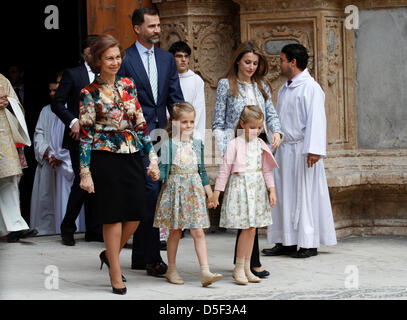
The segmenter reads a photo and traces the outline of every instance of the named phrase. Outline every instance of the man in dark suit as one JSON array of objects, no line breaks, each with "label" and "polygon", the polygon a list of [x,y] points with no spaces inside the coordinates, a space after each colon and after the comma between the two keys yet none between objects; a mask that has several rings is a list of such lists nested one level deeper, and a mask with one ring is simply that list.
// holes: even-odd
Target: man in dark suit
[{"label": "man in dark suit", "polygon": [[[133,28],[138,39],[134,45],[127,49],[119,74],[132,78],[135,82],[139,100],[150,132],[158,128],[163,128],[167,125],[166,108],[172,113],[172,104],[184,101],[180,86],[178,73],[173,55],[153,45],[159,42],[160,31],[160,20],[156,10],[145,7],[135,10],[132,17]],[[147,212],[144,219],[135,233],[133,238],[132,269],[146,269],[148,274],[154,276],[159,276],[165,273],[167,268],[160,255],[160,246],[159,229],[153,227],[156,204],[160,188],[160,182],[153,181],[146,175]],[[147,157],[143,156],[143,162],[146,169],[149,162]]]},{"label": "man in dark suit", "polygon": [[75,175],[68,201],[65,216],[61,224],[61,235],[63,244],[70,246],[75,245],[74,234],[76,230],[76,226],[75,222],[83,205],[85,205],[85,222],[86,226],[85,241],[103,241],[102,228],[100,225],[95,225],[92,221],[91,213],[87,205],[87,197],[88,193],[79,187],[80,182],[79,153],[79,109],[80,91],[94,80],[95,76],[86,61],[86,54],[89,49],[90,45],[97,37],[95,34],[87,37],[83,44],[83,54],[85,62],[80,66],[65,70],[51,106],[52,111],[62,120],[65,125],[65,129],[63,143],[63,147],[69,150],[73,169]]}]

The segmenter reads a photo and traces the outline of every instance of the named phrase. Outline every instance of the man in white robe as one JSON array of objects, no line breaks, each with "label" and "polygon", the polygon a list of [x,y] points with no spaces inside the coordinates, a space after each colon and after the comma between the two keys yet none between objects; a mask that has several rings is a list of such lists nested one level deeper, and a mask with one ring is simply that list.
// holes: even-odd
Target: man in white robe
[{"label": "man in white robe", "polygon": [[[36,159],[38,163],[34,181],[31,202],[30,225],[39,231],[38,235],[60,234],[60,225],[64,217],[71,186],[73,182],[74,175],[68,149],[62,148],[62,143],[65,126],[61,120],[52,111],[50,105],[46,105],[41,112],[36,127],[34,135],[34,150]],[[49,84],[49,94],[52,101],[56,92],[61,77],[59,75],[57,81]],[[76,222],[78,231],[84,231],[83,222],[80,227],[79,216]],[[82,210],[82,220],[84,220]]]},{"label": "man in white robe", "polygon": [[[55,192],[56,188],[55,181],[55,168],[61,165],[61,161],[55,157],[55,151],[51,145],[51,138],[54,133],[52,130],[54,122],[57,117],[52,111],[50,105],[46,105],[42,110],[39,116],[35,130],[34,137],[34,149],[35,157],[38,162],[34,180],[31,200],[30,221],[31,227],[38,230],[38,235],[43,235],[56,234],[55,221]],[[59,84],[55,83],[49,83],[49,94],[52,99]]]},{"label": "man in white robe", "polygon": [[[279,167],[274,173],[278,203],[272,210],[273,224],[268,227],[268,242],[277,244],[272,249],[262,249],[264,254],[273,256],[285,254],[297,258],[305,258],[317,255],[317,249],[321,245],[333,245],[337,243],[332,211],[323,160],[326,155],[326,133],[325,94],[319,85],[311,76],[307,68],[308,58],[306,48],[298,44],[291,44],[284,47],[280,55],[280,66],[282,74],[289,79],[280,89],[278,95],[277,111],[281,125],[281,129],[284,134],[284,141],[276,152],[276,157]],[[297,244],[300,248],[297,252]]]}]

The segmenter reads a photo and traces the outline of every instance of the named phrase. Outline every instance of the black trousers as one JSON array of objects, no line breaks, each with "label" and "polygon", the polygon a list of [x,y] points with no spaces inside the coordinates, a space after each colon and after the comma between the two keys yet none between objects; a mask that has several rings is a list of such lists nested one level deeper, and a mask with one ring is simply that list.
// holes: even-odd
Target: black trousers
[{"label": "black trousers", "polygon": [[[153,227],[155,212],[158,198],[161,186],[161,181],[154,181],[145,173],[146,181],[146,209],[144,219],[141,221],[139,226],[133,236],[132,257],[132,267],[163,261],[160,254],[160,241],[159,228]],[[141,152],[143,163],[145,169],[149,166],[149,159]]]},{"label": "black trousers", "polygon": [[[259,250],[258,237],[258,231],[256,227],[256,232],[254,241],[252,253],[251,258],[251,268],[257,267],[261,267]],[[236,256],[238,240],[241,233],[241,229],[239,229],[237,235],[236,239],[234,257],[234,263],[233,261],[234,265],[236,261]]]},{"label": "black trousers", "polygon": [[88,192],[80,188],[80,179],[79,172],[80,174],[79,149],[73,149],[69,150],[73,169],[75,177],[73,182],[67,204],[66,213],[63,220],[61,224],[61,234],[74,234],[77,228],[75,222],[80,213],[83,204],[85,210],[85,214],[86,236],[102,236],[102,226],[97,224],[93,222],[91,211],[88,204]]}]

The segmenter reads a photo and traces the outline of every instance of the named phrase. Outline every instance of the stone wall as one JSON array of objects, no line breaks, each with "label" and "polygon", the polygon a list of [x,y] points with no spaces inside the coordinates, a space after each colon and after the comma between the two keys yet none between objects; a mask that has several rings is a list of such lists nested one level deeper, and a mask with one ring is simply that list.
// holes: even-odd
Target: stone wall
[{"label": "stone wall", "polygon": [[160,46],[164,49],[168,49],[172,43],[181,40],[187,42],[192,50],[190,61],[190,68],[196,73],[201,76],[205,83],[206,121],[206,126],[208,130],[212,127],[214,106],[217,86],[219,80],[225,76],[231,60],[233,52],[237,45],[240,39],[239,20],[239,8],[237,4],[230,0],[153,0],[152,2],[157,5],[160,15],[162,34],[160,38]]},{"label": "stone wall", "polygon": [[406,88],[407,82],[407,8],[400,8],[388,10],[360,11],[360,27],[356,32],[355,48],[357,65],[357,101],[358,123],[358,140],[360,148],[407,148],[407,92]]}]

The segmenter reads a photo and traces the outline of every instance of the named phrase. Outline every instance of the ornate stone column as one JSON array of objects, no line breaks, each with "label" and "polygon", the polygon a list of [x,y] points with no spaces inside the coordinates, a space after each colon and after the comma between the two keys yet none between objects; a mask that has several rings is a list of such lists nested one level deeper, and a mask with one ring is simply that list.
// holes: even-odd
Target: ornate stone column
[{"label": "ornate stone column", "polygon": [[186,42],[190,45],[192,52],[190,63],[190,67],[193,71],[201,76],[205,82],[206,116],[206,127],[210,130],[213,119],[213,111],[217,85],[219,79],[225,75],[230,63],[231,56],[240,37],[239,32],[238,5],[229,0],[153,0],[152,2],[157,5],[160,15],[162,31],[160,46],[164,49],[168,49],[172,43],[181,40]]}]

